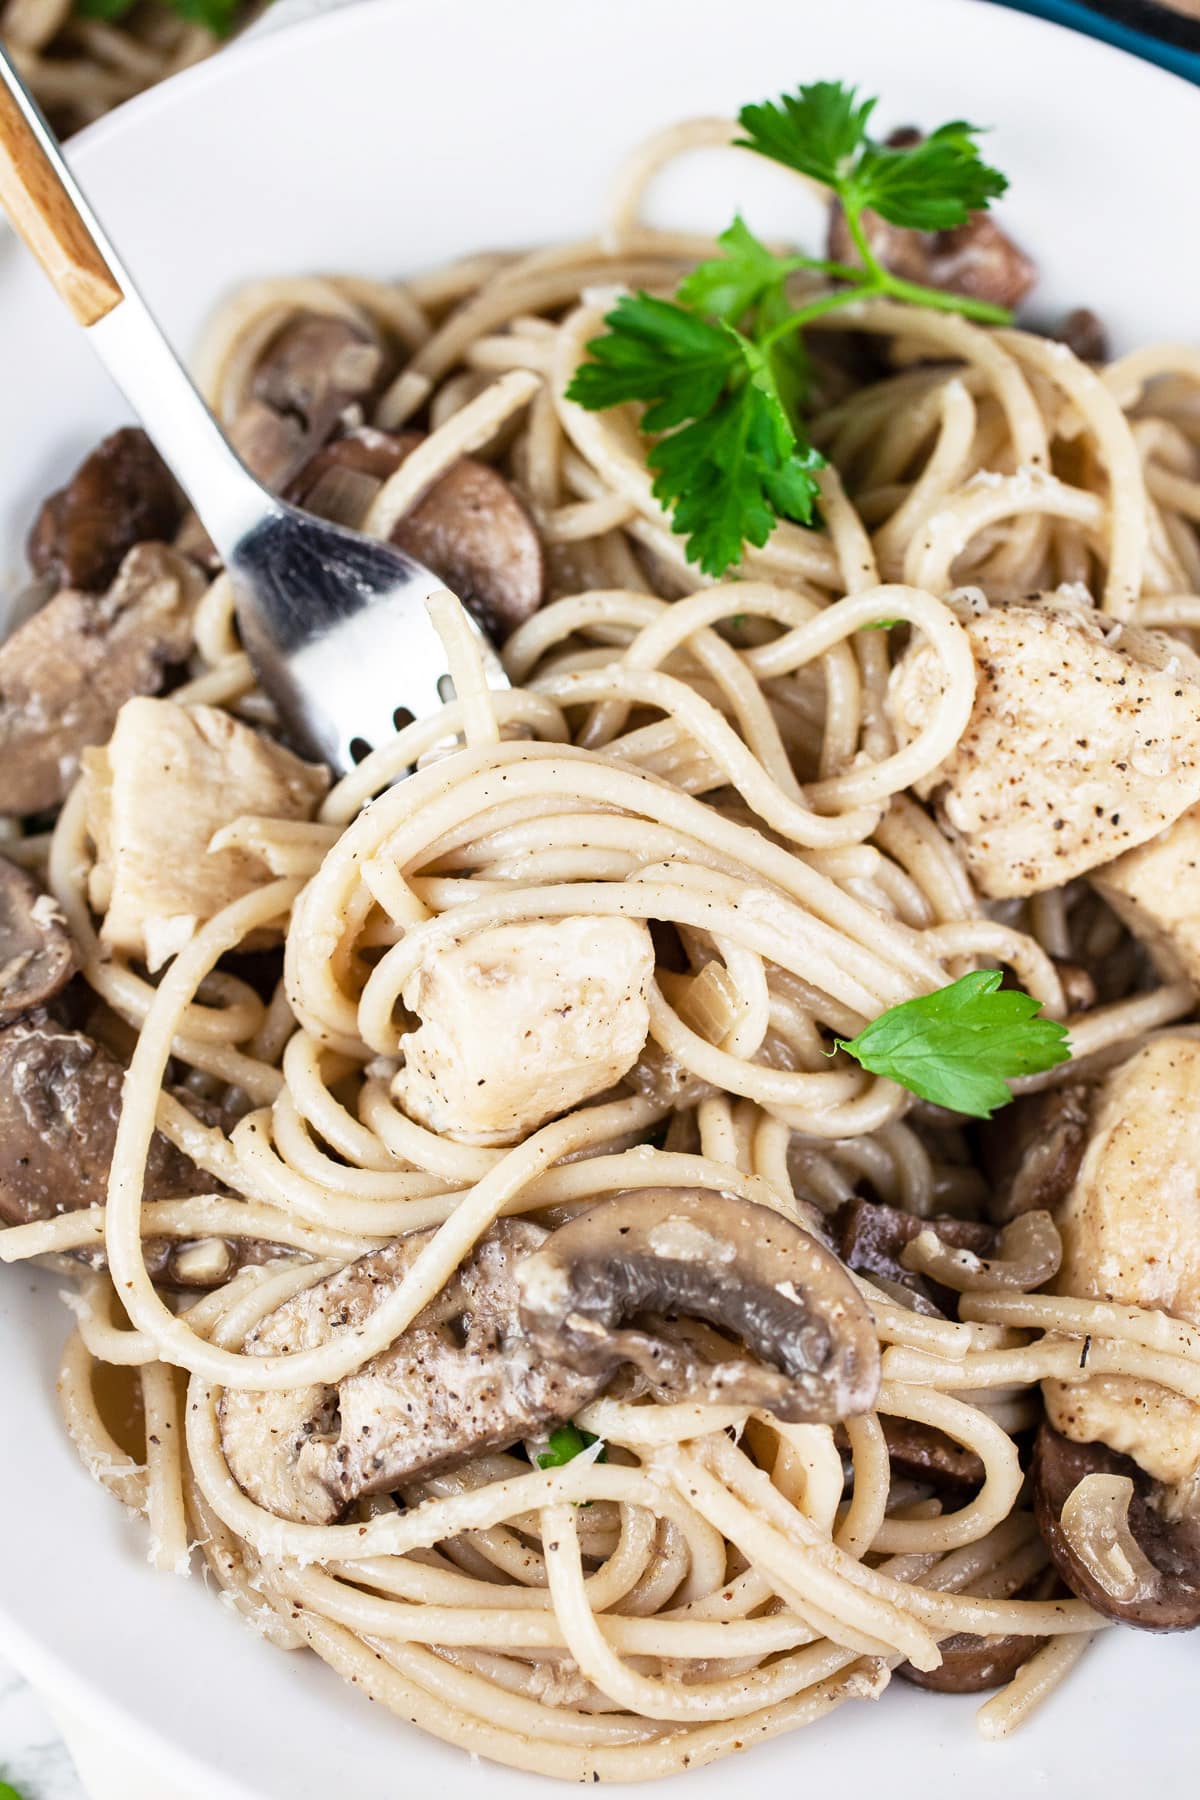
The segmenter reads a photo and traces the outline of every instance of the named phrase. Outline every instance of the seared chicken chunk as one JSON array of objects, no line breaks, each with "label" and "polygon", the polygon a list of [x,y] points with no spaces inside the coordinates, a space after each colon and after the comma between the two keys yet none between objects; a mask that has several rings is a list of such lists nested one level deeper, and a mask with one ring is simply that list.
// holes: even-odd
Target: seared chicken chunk
[{"label": "seared chicken chunk", "polygon": [[222,710],[204,706],[184,707],[167,700],[138,698],[123,705],[110,743],[85,755],[86,821],[98,854],[88,886],[93,908],[104,915],[100,937],[113,947],[142,957],[153,971],[188,943],[199,925],[270,877],[261,859],[242,848],[208,849],[214,834],[245,814],[289,821],[310,817],[328,782],[325,770],[304,762]]},{"label": "seared chicken chunk", "polygon": [[1158,970],[1168,980],[1186,979],[1200,985],[1200,806],[1190,808],[1164,832],[1094,873],[1092,883],[1135,936],[1145,943]]},{"label": "seared chicken chunk", "polygon": [[[357,1495],[385,1491],[486,1450],[507,1447],[552,1421],[569,1418],[605,1385],[611,1372],[579,1374],[565,1362],[535,1353],[520,1333],[517,1267],[546,1241],[546,1232],[529,1221],[504,1219],[493,1226],[437,1297],[385,1351],[338,1384],[266,1393],[226,1389],[221,1404],[222,1443],[231,1471],[251,1498],[283,1518],[320,1523],[333,1522]],[[435,1231],[407,1235],[347,1266],[281,1305],[252,1332],[245,1347],[249,1354],[293,1353],[361,1332],[375,1312],[392,1297]]]},{"label": "seared chicken chunk", "polygon": [[412,973],[403,991],[404,1004],[423,1021],[404,1041],[405,1064],[395,1078],[394,1093],[407,1113],[439,1133],[465,1143],[495,1146],[514,1142],[547,1120],[583,1103],[616,1083],[635,1063],[648,1033],[647,991],[655,968],[649,929],[639,921],[581,916],[496,926],[433,947]]},{"label": "seared chicken chunk", "polygon": [[[1161,1310],[1196,1326],[1200,1320],[1200,1041],[1176,1036],[1151,1042],[1110,1075],[1098,1094],[1088,1145],[1075,1185],[1058,1216],[1064,1259],[1054,1287],[1061,1293]],[[1098,1439],[1134,1458],[1147,1473],[1164,1482],[1182,1481],[1200,1461],[1200,1407],[1154,1384],[1122,1375],[1067,1382],[1044,1383],[1048,1418],[1060,1433],[1080,1443]]]},{"label": "seared chicken chunk", "polygon": [[[1104,863],[1159,833],[1200,798],[1200,661],[1182,644],[1162,634],[1113,623],[1076,598],[1060,595],[1000,603],[963,618],[977,665],[977,691],[972,715],[952,754],[917,786],[923,797],[933,799],[940,821],[960,845],[977,889],[993,898],[1021,896],[1056,886]],[[901,741],[910,741],[927,721],[941,694],[941,664],[930,646],[918,640],[892,673],[888,708]]]}]

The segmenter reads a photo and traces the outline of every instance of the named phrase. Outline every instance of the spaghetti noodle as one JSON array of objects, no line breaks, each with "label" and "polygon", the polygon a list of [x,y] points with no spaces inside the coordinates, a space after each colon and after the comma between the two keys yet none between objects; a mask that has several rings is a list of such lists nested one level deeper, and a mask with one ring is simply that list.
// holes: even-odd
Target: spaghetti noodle
[{"label": "spaghetti noodle", "polygon": [[[1003,964],[1073,1035],[1075,1062],[1023,1085],[1034,1092],[1112,1065],[1193,1013],[1189,984],[1115,975],[1100,1005],[1073,1015],[1062,960],[1122,970],[1120,926],[1080,882],[988,909],[976,895],[956,842],[913,795],[956,749],[971,716],[978,678],[965,622],[972,606],[1086,581],[1104,617],[1190,634],[1200,623],[1195,469],[1200,465],[1200,364],[1189,350],[1142,351],[1097,371],[1041,338],[877,300],[842,309],[829,325],[892,345],[892,371],[833,397],[810,427],[827,454],[819,528],[782,523],[732,581],[698,578],[653,494],[642,442],[627,412],[585,413],[563,396],[614,286],[668,288],[710,244],[641,223],[641,194],[663,161],[715,136],[711,120],[661,139],[630,168],[605,233],[564,249],[473,258],[390,288],[360,279],[259,283],[217,316],[201,362],[210,399],[231,421],[264,341],[297,309],[362,320],[406,348],[406,365],[373,409],[382,429],[428,419],[425,443],[370,499],[359,524],[383,535],[462,454],[490,457],[521,490],[547,544],[552,598],[507,641],[511,692],[490,692],[449,600],[437,611],[456,694],[440,716],[409,724],[330,790],[311,825],[241,818],[222,841],[252,845],[270,877],[201,925],[157,980],[100,942],[86,887],[95,856],[79,787],[61,810],[45,864],[92,990],[135,1031],[106,1203],[0,1234],[4,1261],[105,1250],[107,1270],[82,1274],[60,1383],[68,1428],[94,1477],[147,1519],[154,1562],[178,1571],[195,1541],[238,1610],[280,1647],[307,1647],[389,1709],[462,1747],[530,1771],[576,1780],[637,1780],[697,1766],[881,1692],[898,1663],[933,1671],[950,1636],[1018,1634],[1043,1646],[979,1717],[987,1736],[1002,1736],[1046,1695],[1105,1620],[1082,1599],[1021,1597],[1049,1562],[1029,1506],[1016,1439],[1039,1416],[1038,1383],[1080,1371],[1126,1376],[1200,1403],[1198,1333],[1155,1310],[1022,1289],[1044,1278],[1045,1237],[1019,1241],[993,1286],[935,1240],[916,1252],[939,1283],[963,1287],[958,1319],[913,1309],[908,1289],[857,1275],[882,1353],[883,1384],[870,1412],[835,1425],[785,1422],[767,1409],[666,1400],[618,1383],[575,1416],[606,1451],[538,1467],[537,1446],[486,1449],[319,1523],[270,1511],[233,1476],[222,1431],[222,1396],[337,1385],[386,1350],[432,1305],[499,1219],[560,1223],[606,1197],[643,1189],[715,1190],[804,1225],[866,1191],[914,1216],[978,1213],[982,1187],[961,1125],[828,1051],[830,1040],[986,961]],[[468,1142],[405,1111],[396,1098],[413,972],[438,951],[490,931],[652,921],[662,951],[647,996],[650,1054],[630,1080],[504,1143]],[[425,1245],[359,1331],[257,1355],[255,1329],[323,1279],[416,1231]],[[198,608],[192,675],[172,699],[264,716],[235,631],[230,583],[218,574]],[[165,1292],[146,1267],[148,1240],[257,1242],[275,1249],[189,1304]],[[961,1504],[893,1469],[887,1429],[914,1425],[968,1454],[978,1478]],[[887,701],[892,668],[907,641],[922,641],[938,670],[921,728],[900,742]],[[142,1202],[143,1170],[155,1126],[201,1170],[207,1192]],[[144,1455],[115,1441],[96,1394],[104,1365],[136,1372],[144,1417]],[[285,980],[266,1001],[222,961],[265,927],[286,931]],[[179,1101],[179,1071],[197,1094],[237,1095],[233,1124],[204,1123]]]}]

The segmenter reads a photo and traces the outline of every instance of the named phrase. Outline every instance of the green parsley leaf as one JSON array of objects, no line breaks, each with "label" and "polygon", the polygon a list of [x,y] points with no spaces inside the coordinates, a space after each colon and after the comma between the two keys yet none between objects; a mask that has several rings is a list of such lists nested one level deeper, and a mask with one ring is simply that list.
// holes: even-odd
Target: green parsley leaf
[{"label": "green parsley leaf", "polygon": [[893,1007],[879,1016],[851,1041],[837,1040],[837,1047],[849,1053],[863,1068],[899,1083],[926,1100],[972,1117],[986,1118],[1013,1098],[1007,1083],[1016,1077],[1046,1071],[1069,1059],[1071,1052],[1066,1026],[1039,1016],[1041,1003],[1020,990],[1002,989],[1000,971],[978,971],[939,990]]},{"label": "green parsley leaf", "polygon": [[976,141],[981,129],[960,120],[945,124],[912,146],[891,147],[874,142],[867,129],[876,100],[858,101],[857,90],[840,83],[820,82],[805,86],[779,102],[743,107],[738,118],[745,134],[737,144],[810,176],[830,187],[854,220],[868,207],[895,225],[931,232],[962,225],[972,212],[984,209],[1007,189],[1006,177],[983,161]]},{"label": "green parsley leaf", "polygon": [[825,460],[797,435],[781,395],[771,354],[723,321],[713,323],[677,304],[641,294],[622,297],[604,321],[609,331],[588,345],[594,360],[576,370],[566,395],[592,411],[628,401],[644,402],[643,431],[664,433],[647,452],[656,495],[672,512],[672,530],[687,537],[687,556],[714,577],[740,562],[744,544],[764,545],[779,516],[811,523],[819,490],[813,473]]},{"label": "green parsley leaf", "polygon": [[7,1782],[0,1780],[0,1800],[23,1800],[17,1789]]},{"label": "green parsley leaf", "polygon": [[677,290],[680,303],[708,316],[734,325],[771,290],[781,290],[788,276],[797,268],[808,266],[810,258],[779,258],[756,237],[739,214],[732,224],[717,240],[724,254],[699,264],[682,282]]},{"label": "green parsley leaf", "polygon": [[[537,1455],[537,1464],[540,1469],[545,1469],[564,1466],[599,1441],[595,1435],[568,1423],[551,1432],[548,1439],[549,1449]],[[602,1463],[607,1461],[607,1451],[603,1446],[594,1460]]]},{"label": "green parsley leaf", "polygon": [[[229,35],[242,8],[242,0],[165,0],[166,4],[181,17],[191,23],[202,25],[220,39]],[[137,0],[75,0],[76,9],[83,17],[112,21],[125,16],[135,4]]]},{"label": "green parsley leaf", "polygon": [[974,140],[980,129],[960,120],[943,126],[915,145],[898,149],[867,143],[855,169],[854,182],[858,201],[892,223],[925,231],[948,230],[965,223],[971,213],[984,209],[1007,190],[1007,178],[983,161]]},{"label": "green parsley leaf", "polygon": [[760,369],[704,417],[659,440],[649,452],[649,465],[655,472],[654,495],[672,510],[672,530],[687,537],[686,553],[704,572],[718,577],[741,560],[744,544],[763,546],[781,515],[809,523],[819,491],[813,471],[825,462],[813,447],[799,444],[765,370]]},{"label": "green parsley leaf", "polygon": [[590,341],[587,348],[594,361],[580,365],[567,389],[567,397],[592,411],[632,401],[648,403],[642,426],[648,432],[663,431],[705,414],[717,403],[730,376],[743,362],[737,336],[720,324],[711,323],[679,305],[641,293],[621,297],[605,319],[607,333]]},{"label": "green parsley leaf", "polygon": [[737,119],[746,135],[735,143],[805,174],[837,190],[867,139],[867,124],[877,101],[871,98],[859,103],[856,89],[839,82],[822,81],[801,86],[795,95],[784,95],[780,101],[743,106]]}]

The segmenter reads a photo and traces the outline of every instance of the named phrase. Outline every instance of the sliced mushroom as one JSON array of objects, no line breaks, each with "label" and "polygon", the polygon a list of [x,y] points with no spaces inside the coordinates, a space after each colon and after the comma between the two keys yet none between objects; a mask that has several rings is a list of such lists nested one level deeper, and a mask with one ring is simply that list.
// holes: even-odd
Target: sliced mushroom
[{"label": "sliced mushroom", "polygon": [[1067,345],[1077,357],[1086,362],[1106,363],[1110,358],[1110,348],[1107,328],[1097,314],[1088,307],[1080,307],[1072,310],[1053,333],[1055,339]]},{"label": "sliced mushroom", "polygon": [[[488,464],[466,456],[454,464],[419,500],[392,530],[392,541],[438,574],[498,643],[542,606],[547,577],[541,538],[529,511],[505,478]],[[365,428],[329,444],[312,459],[289,491],[289,499],[335,522],[357,526],[381,486],[422,440],[422,433],[406,432],[397,436]]]},{"label": "sliced mushroom", "polygon": [[[538,1353],[564,1359],[581,1372],[604,1376],[625,1361],[638,1367],[660,1393],[710,1404],[733,1403],[765,1407],[783,1420],[832,1423],[872,1406],[879,1384],[879,1350],[871,1317],[839,1260],[808,1233],[769,1209],[701,1188],[646,1188],[605,1200],[554,1232],[541,1251],[524,1262],[518,1274],[522,1325]],[[716,1326],[742,1342],[749,1354],[712,1362],[699,1360],[691,1344],[645,1326],[646,1315],[669,1319],[676,1314]]]},{"label": "sliced mushroom", "polygon": [[906,1268],[958,1293],[1000,1288],[1028,1291],[1041,1287],[1057,1273],[1062,1261],[1062,1242],[1053,1221],[1046,1211],[1023,1213],[996,1233],[996,1241],[986,1254],[961,1246],[952,1246],[929,1221],[901,1251],[901,1264]]},{"label": "sliced mushroom", "polygon": [[[520,1335],[517,1268],[547,1240],[545,1230],[527,1221],[504,1219],[490,1229],[451,1281],[390,1348],[338,1384],[271,1393],[225,1390],[221,1405],[222,1444],[234,1477],[256,1502],[284,1518],[321,1523],[333,1522],[358,1495],[387,1491],[414,1477],[435,1472],[481,1451],[509,1446],[553,1421],[567,1419],[598,1392],[612,1372],[579,1369],[561,1355],[543,1355]],[[250,1335],[244,1348],[251,1355],[286,1353],[357,1333],[395,1291],[434,1232],[430,1230],[403,1237],[305,1290],[267,1316]]]},{"label": "sliced mushroom", "polygon": [[[942,1662],[936,1670],[920,1671],[907,1661],[897,1667],[897,1674],[913,1685],[934,1692],[963,1694],[980,1692],[1005,1685],[1045,1642],[1045,1638],[1014,1634],[979,1636],[969,1633],[957,1633],[941,1641]],[[1042,1573],[1017,1593],[1018,1598],[1049,1599],[1058,1586],[1056,1571],[1052,1569]]]},{"label": "sliced mushroom", "polygon": [[1086,1146],[1094,1089],[1080,1082],[1021,1097],[978,1131],[983,1167],[990,1183],[989,1216],[999,1225],[1035,1209],[1053,1213],[1068,1196],[1079,1172]]},{"label": "sliced mushroom", "polygon": [[[1193,1494],[1179,1505],[1177,1492],[1151,1479],[1130,1459],[1100,1443],[1076,1444],[1044,1423],[1039,1432],[1032,1465],[1035,1509],[1040,1531],[1061,1576],[1071,1590],[1106,1617],[1149,1631],[1189,1630],[1200,1626],[1200,1513]],[[1081,1483],[1098,1476],[1100,1501],[1089,1518],[1077,1502],[1073,1531],[1063,1520]]]},{"label": "sliced mushroom", "polygon": [[345,420],[355,421],[353,409],[368,405],[380,390],[388,372],[388,358],[380,341],[349,319],[302,311],[290,320],[266,346],[253,375],[248,394],[230,426],[229,437],[250,469],[267,485],[282,489]]},{"label": "sliced mushroom", "polygon": [[[860,219],[872,251],[890,271],[901,278],[1009,308],[1016,307],[1038,279],[1036,266],[985,210],[973,214],[963,225],[945,231],[927,232],[895,226],[868,209]],[[826,252],[833,261],[857,266],[860,259],[840,205],[831,210]],[[921,132],[904,127],[891,135],[886,142],[891,149],[909,148],[921,141]]]},{"label": "sliced mushroom", "polygon": [[109,436],[84,460],[67,485],[44,502],[28,542],[28,557],[35,574],[51,578],[59,585],[96,593],[104,590],[112,583],[125,556],[139,542],[170,539],[185,509],[181,491],[142,429],[125,427]]},{"label": "sliced mushroom", "polygon": [[[125,1074],[122,1062],[84,1033],[59,1026],[44,1013],[35,1013],[0,1030],[0,1224],[20,1225],[105,1203]],[[146,1246],[151,1273],[171,1285],[208,1286],[225,1279],[240,1263],[276,1253],[257,1243],[206,1239],[202,1242],[156,1241]],[[165,1199],[214,1191],[214,1182],[157,1130],[151,1141],[143,1193],[146,1199]],[[78,1253],[92,1267],[104,1266],[100,1249]]]},{"label": "sliced mushroom", "polygon": [[956,1443],[942,1431],[915,1421],[883,1415],[881,1421],[893,1474],[914,1482],[930,1486],[943,1493],[977,1489],[982,1485],[985,1473],[982,1461],[976,1453]]},{"label": "sliced mushroom", "polygon": [[162,685],[165,669],[184,660],[192,645],[192,611],[206,583],[194,566],[160,544],[140,544],[128,553],[111,588],[101,597],[65,588],[0,645],[0,814],[24,815],[59,806],[74,781],[83,749],[108,740],[120,707],[130,696],[153,693]]},{"label": "sliced mushroom", "polygon": [[918,1309],[951,1315],[957,1306],[954,1292],[907,1268],[901,1260],[905,1248],[924,1230],[931,1230],[950,1248],[967,1250],[977,1255],[988,1255],[996,1246],[997,1234],[987,1224],[947,1217],[925,1219],[882,1203],[857,1199],[844,1203],[834,1216],[835,1245],[843,1261],[852,1269],[871,1278],[908,1290],[919,1302]]},{"label": "sliced mushroom", "polygon": [[9,1025],[22,1014],[45,1004],[64,987],[78,965],[77,951],[57,903],[27,872],[0,856],[0,1027]]}]

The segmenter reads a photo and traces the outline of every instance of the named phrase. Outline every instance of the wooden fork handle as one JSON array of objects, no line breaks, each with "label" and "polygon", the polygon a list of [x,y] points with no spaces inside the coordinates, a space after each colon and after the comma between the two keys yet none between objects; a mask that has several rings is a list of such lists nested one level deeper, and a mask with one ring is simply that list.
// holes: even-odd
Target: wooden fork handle
[{"label": "wooden fork handle", "polygon": [[52,137],[7,56],[0,49],[0,205],[80,325],[89,326],[105,318],[126,296],[79,207],[70,178]]}]

